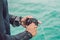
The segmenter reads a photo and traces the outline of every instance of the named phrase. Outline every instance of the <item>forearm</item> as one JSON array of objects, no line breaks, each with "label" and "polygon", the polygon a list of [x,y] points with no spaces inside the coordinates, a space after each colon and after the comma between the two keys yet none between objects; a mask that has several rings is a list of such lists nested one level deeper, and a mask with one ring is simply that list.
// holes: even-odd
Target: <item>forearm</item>
[{"label": "forearm", "polygon": [[25,31],[26,32],[23,32],[19,34],[12,36],[4,34],[6,35],[2,35],[2,37],[0,36],[2,38],[5,40],[28,40],[32,38],[32,36],[29,32]]},{"label": "forearm", "polygon": [[32,36],[29,32],[25,31],[25,32],[19,34],[15,36],[15,39],[20,40],[28,40],[32,38]]}]

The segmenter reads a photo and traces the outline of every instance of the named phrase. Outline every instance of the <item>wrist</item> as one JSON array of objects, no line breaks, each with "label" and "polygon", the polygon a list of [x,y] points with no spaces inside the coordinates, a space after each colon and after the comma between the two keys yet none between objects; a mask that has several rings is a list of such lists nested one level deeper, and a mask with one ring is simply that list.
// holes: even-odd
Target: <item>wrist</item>
[{"label": "wrist", "polygon": [[33,37],[31,33],[27,31],[26,30],[27,35],[31,38]]}]

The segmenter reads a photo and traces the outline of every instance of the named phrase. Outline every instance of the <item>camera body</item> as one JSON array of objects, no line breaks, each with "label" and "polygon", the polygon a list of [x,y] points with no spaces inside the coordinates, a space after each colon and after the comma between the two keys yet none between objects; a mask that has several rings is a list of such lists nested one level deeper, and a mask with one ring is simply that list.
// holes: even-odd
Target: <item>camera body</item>
[{"label": "camera body", "polygon": [[[24,20],[24,24],[28,26],[29,25],[32,23],[36,23],[34,24],[38,26],[38,20],[34,18],[27,18],[25,22]],[[14,26],[18,26],[22,24],[18,22],[23,18],[22,16],[20,20],[18,20],[19,18],[15,20],[13,24],[15,24],[12,26],[16,27]]]},{"label": "camera body", "polygon": [[29,24],[34,23],[36,23],[34,24],[38,26],[38,20],[34,18],[27,18],[25,22],[23,23],[28,26]]}]

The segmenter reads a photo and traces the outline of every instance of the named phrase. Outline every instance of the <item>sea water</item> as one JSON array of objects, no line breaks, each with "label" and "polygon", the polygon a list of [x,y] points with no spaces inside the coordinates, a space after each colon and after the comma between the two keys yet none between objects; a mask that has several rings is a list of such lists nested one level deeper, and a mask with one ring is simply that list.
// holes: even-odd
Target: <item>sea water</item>
[{"label": "sea water", "polygon": [[[60,40],[60,0],[8,0],[9,14],[15,15],[16,16],[20,16],[24,17],[30,15],[32,16],[40,21],[42,21],[42,24],[39,24],[38,29],[37,27],[37,32],[36,36],[31,39],[32,40]],[[25,31],[25,28],[21,26],[17,27],[13,27],[11,24],[11,35],[16,35],[17,34]]]}]

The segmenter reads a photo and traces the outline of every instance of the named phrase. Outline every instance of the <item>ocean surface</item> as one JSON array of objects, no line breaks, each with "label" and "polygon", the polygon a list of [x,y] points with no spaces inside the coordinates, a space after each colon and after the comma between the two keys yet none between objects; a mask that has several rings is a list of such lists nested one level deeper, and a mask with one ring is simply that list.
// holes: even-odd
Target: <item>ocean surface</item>
[{"label": "ocean surface", "polygon": [[[37,35],[30,40],[60,40],[60,0],[8,0],[9,14],[15,15],[16,16],[20,16],[24,17],[30,15],[39,20],[43,22],[42,23],[41,25],[40,23],[37,29]],[[23,26],[16,27],[12,27],[14,26],[10,25],[11,27],[10,31],[11,29],[11,35],[16,35],[17,34],[25,31],[25,28],[21,27]]]}]

